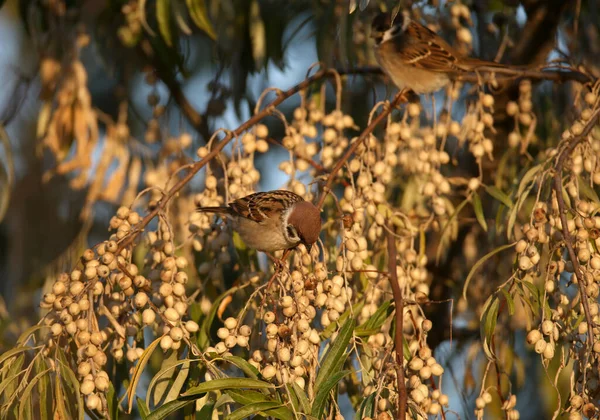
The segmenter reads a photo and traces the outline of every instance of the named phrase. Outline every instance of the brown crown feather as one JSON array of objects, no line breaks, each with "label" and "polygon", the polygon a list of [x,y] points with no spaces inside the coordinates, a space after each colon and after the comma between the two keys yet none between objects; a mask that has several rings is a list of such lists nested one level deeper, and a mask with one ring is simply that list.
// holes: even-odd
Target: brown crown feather
[{"label": "brown crown feather", "polygon": [[319,209],[311,203],[307,201],[303,201],[296,203],[288,218],[287,222],[295,227],[299,236],[304,244],[311,245],[317,241],[321,228],[321,221]]}]

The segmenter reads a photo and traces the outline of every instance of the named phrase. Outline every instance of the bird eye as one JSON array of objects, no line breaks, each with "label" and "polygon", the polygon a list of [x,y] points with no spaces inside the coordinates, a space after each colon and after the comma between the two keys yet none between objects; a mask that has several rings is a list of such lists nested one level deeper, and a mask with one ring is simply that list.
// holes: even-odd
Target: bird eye
[{"label": "bird eye", "polygon": [[287,228],[287,233],[289,238],[294,240],[298,240],[299,238],[296,230],[294,226],[290,225],[288,225]]}]

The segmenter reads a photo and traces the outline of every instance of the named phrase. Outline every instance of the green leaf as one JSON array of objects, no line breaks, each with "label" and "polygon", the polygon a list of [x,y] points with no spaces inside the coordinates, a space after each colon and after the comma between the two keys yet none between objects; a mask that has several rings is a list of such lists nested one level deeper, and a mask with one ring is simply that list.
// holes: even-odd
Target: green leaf
[{"label": "green leaf", "polygon": [[513,237],[513,227],[516,221],[517,215],[520,209],[534,185],[535,178],[543,168],[542,165],[536,165],[528,170],[520,181],[516,196],[516,204],[512,207],[508,218],[507,231],[507,235],[510,239]]},{"label": "green leaf", "polygon": [[148,408],[146,401],[139,397],[136,397],[137,407],[139,413],[143,420],[147,420],[150,413],[150,411]]},{"label": "green leaf", "polygon": [[58,353],[58,361],[60,369],[60,372],[63,378],[73,389],[74,394],[74,398],[76,398],[76,405],[78,412],[78,420],[84,420],[84,403],[83,398],[80,392],[79,386],[79,382],[75,374],[66,361],[64,354],[60,350]]},{"label": "green leaf", "polygon": [[177,351],[170,350],[168,356],[163,359],[160,369],[149,384],[146,400],[150,400],[151,396],[153,406],[157,406],[171,401],[177,398],[188,376],[190,363],[188,359],[179,360]]},{"label": "green leaf", "polygon": [[474,264],[469,273],[465,281],[463,288],[463,293],[462,295],[466,302],[467,300],[467,290],[471,280],[476,271],[489,259],[496,254],[502,251],[513,247],[517,243],[510,243],[512,244],[507,244],[499,247],[493,250],[485,255]]},{"label": "green leaf", "polygon": [[295,394],[298,400],[301,410],[302,413],[306,414],[310,413],[311,409],[310,403],[307,396],[305,392],[299,385],[294,382],[292,384],[293,391]]},{"label": "green leaf", "polygon": [[[42,420],[47,420],[52,409],[53,405],[48,406],[49,398],[51,403],[52,398],[50,394],[51,393],[50,376],[48,373],[48,375],[44,375],[40,378],[37,389],[37,396],[38,400],[35,405],[39,411],[39,415],[35,417]],[[45,362],[45,359],[38,357],[35,361],[35,367],[36,371],[41,371],[48,368]]]},{"label": "green leaf", "polygon": [[356,328],[355,333],[356,336],[368,336],[378,332],[380,328],[391,313],[393,311],[390,307],[392,300],[387,300],[389,301],[384,302],[370,318],[362,324]]},{"label": "green leaf", "polygon": [[355,415],[354,420],[360,420],[366,417],[373,417],[374,415],[375,402],[376,392],[372,392],[367,398],[363,399]]},{"label": "green leaf", "polygon": [[487,232],[488,228],[483,209],[482,203],[479,196],[476,192],[472,194],[472,201],[471,201],[477,220],[485,232]]},{"label": "green leaf", "polygon": [[[595,190],[580,176],[578,176],[578,183],[579,191],[587,198],[595,203],[600,203],[600,199],[597,194]],[[1,221],[1,216],[0,219]]]},{"label": "green leaf", "polygon": [[498,315],[499,305],[499,300],[494,293],[494,295],[490,296],[484,305],[481,320],[481,336],[483,340],[482,346],[487,357],[492,360],[495,359],[495,355],[491,346],[491,342],[492,342]]},{"label": "green leaf", "polygon": [[507,207],[512,208],[514,204],[513,203],[509,196],[495,186],[487,186],[486,184],[485,188],[486,192],[491,196],[499,201]]},{"label": "green leaf", "polygon": [[170,26],[171,16],[171,9],[170,0],[156,0],[156,15],[158,23],[160,33],[165,42],[169,47],[173,47],[173,40]]},{"label": "green leaf", "polygon": [[19,397],[20,401],[19,406],[19,418],[24,419],[28,419],[33,418],[32,413],[33,399],[31,395],[34,388],[40,380],[52,370],[51,368],[47,368],[39,373],[31,379],[21,395]]},{"label": "green leaf", "polygon": [[222,358],[231,363],[241,369],[245,374],[253,379],[258,379],[259,371],[252,365],[246,360],[240,357],[236,356],[226,356]]},{"label": "green leaf", "polygon": [[214,379],[210,381],[204,382],[196,386],[191,388],[182,395],[186,397],[200,395],[210,391],[233,389],[258,389],[273,388],[275,385],[263,381],[247,378],[224,378],[220,379]]},{"label": "green leaf", "polygon": [[534,284],[528,281],[518,281],[517,284],[524,288],[527,288],[534,300],[533,304],[523,293],[523,297],[528,303],[532,307],[532,311],[537,312],[539,311],[540,305],[541,300],[540,291]]},{"label": "green leaf", "polygon": [[509,314],[510,316],[514,315],[515,309],[515,305],[513,297],[503,288],[499,290],[502,292],[502,293],[508,306]]},{"label": "green leaf", "polygon": [[[249,417],[252,415],[262,413],[267,411],[265,410],[273,409],[282,406],[282,404],[278,402],[270,401],[263,401],[265,402],[260,402],[248,404],[231,413],[229,416],[225,417],[225,420],[241,420]],[[291,416],[290,419],[294,419]]]},{"label": "green leaf", "polygon": [[349,343],[353,333],[354,323],[354,319],[349,318],[340,329],[336,338],[331,346],[324,356],[316,379],[314,388],[318,391],[321,387],[322,383],[332,375],[340,370],[347,356],[346,349]]},{"label": "green leaf", "polygon": [[169,415],[177,411],[194,402],[198,398],[179,398],[179,399],[172,401],[161,406],[157,409],[150,413],[146,418],[146,420],[161,420],[165,418]]},{"label": "green leaf", "polygon": [[113,385],[111,381],[109,381],[109,386],[106,397],[107,401],[109,418],[112,420],[117,420],[119,411],[119,404],[117,396]]},{"label": "green leaf", "polygon": [[315,417],[319,419],[321,418],[324,410],[325,410],[329,396],[330,391],[336,386],[343,377],[350,373],[349,369],[344,371],[339,371],[334,373],[328,377],[321,383],[319,387],[315,387],[316,393],[314,402],[312,408],[311,414]]},{"label": "green leaf", "polygon": [[186,0],[186,2],[190,16],[198,28],[205,32],[211,39],[216,40],[217,37],[214,29],[211,23],[208,18],[205,2],[204,0]]},{"label": "green leaf", "polygon": [[274,417],[283,420],[294,420],[294,413],[286,407],[282,406],[281,402],[272,400],[260,392],[250,391],[227,390],[226,393],[236,402],[244,406],[252,404],[267,403],[274,403],[275,407],[263,410],[265,416]]},{"label": "green leaf", "polygon": [[353,308],[348,308],[340,317],[336,323],[331,323],[322,331],[320,335],[322,339],[327,339],[332,336],[336,329],[338,325],[344,323],[350,317],[354,314],[360,312],[364,306],[365,302],[361,301],[351,306]]},{"label": "green leaf", "polygon": [[504,288],[500,289],[508,307],[508,314],[512,316],[513,315],[515,314],[515,301],[511,295],[510,295]]},{"label": "green leaf", "polygon": [[206,399],[204,404],[196,414],[196,420],[212,420],[213,416],[213,413],[215,405],[215,401],[214,394],[208,394],[200,400]]},{"label": "green leaf", "polygon": [[160,342],[163,337],[158,337],[145,349],[140,358],[134,369],[134,371],[131,377],[131,381],[128,387],[126,392],[128,400],[128,412],[130,413],[133,405],[134,397],[137,385],[150,358],[150,357]]}]

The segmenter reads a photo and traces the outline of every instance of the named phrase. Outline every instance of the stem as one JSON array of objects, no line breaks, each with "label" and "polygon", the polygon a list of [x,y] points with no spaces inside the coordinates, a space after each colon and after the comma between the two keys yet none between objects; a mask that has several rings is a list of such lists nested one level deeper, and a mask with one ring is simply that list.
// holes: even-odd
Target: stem
[{"label": "stem", "polygon": [[398,282],[396,264],[397,252],[395,240],[393,233],[393,225],[390,225],[387,231],[388,265],[389,280],[392,288],[395,305],[396,329],[394,339],[394,345],[396,356],[397,387],[398,389],[398,403],[397,407],[398,419],[405,419],[407,410],[407,394],[403,364],[403,343],[404,339],[403,334],[403,314],[404,302],[403,293]]}]

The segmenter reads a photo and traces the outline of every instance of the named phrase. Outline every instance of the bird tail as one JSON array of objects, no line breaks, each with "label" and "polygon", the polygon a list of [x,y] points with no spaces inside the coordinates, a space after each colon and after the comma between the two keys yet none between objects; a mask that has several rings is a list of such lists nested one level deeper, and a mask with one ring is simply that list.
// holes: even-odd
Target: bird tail
[{"label": "bird tail", "polygon": [[197,206],[196,211],[200,212],[213,213],[230,213],[231,211],[232,210],[228,207],[223,206],[219,207],[198,207]]},{"label": "bird tail", "polygon": [[520,66],[506,65],[490,61],[473,58],[468,58],[465,62],[465,67],[462,69],[472,73],[494,73],[499,75],[517,77],[523,77],[537,79],[547,79],[549,72],[543,69],[534,69],[528,66]]}]

